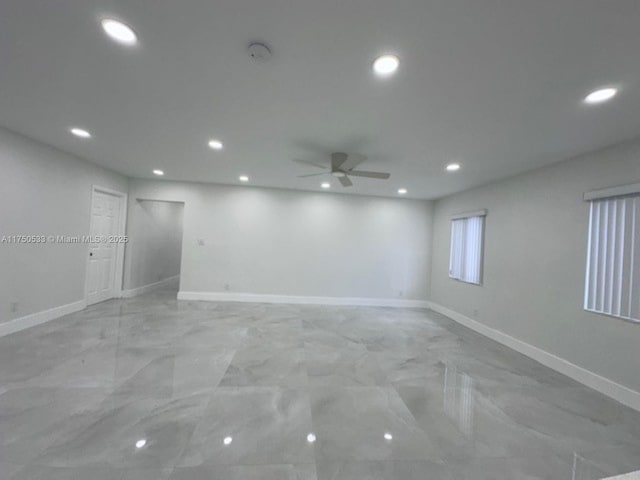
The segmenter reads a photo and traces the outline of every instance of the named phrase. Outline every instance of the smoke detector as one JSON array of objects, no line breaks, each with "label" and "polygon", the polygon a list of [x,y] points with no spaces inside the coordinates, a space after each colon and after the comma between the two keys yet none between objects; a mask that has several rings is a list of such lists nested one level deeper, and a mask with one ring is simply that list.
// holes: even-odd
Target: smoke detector
[{"label": "smoke detector", "polygon": [[261,43],[254,42],[249,45],[248,50],[249,54],[253,60],[261,62],[267,61],[271,56],[271,52],[269,48],[265,44]]}]

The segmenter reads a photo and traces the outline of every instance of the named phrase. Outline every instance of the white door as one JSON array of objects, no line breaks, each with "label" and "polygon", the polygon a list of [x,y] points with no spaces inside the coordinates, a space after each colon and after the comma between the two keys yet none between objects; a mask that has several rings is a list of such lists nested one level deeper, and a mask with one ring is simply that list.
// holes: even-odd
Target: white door
[{"label": "white door", "polygon": [[[116,285],[116,273],[118,269],[118,243],[108,241],[110,236],[117,236],[121,234],[120,229],[123,197],[100,191],[94,190],[92,198],[92,212],[90,232],[91,240],[89,244],[86,295],[88,305],[106,300],[115,297],[118,292]],[[101,241],[95,241],[98,237]]]}]

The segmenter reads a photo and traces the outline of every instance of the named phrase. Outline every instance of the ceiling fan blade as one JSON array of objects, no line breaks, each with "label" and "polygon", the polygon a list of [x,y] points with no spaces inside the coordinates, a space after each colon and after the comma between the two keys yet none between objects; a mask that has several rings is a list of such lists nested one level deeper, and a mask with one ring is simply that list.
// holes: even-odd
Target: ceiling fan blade
[{"label": "ceiling fan blade", "polygon": [[350,170],[366,160],[367,158],[366,156],[358,154],[348,154],[346,161],[341,164],[339,168],[346,171]]},{"label": "ceiling fan blade", "polygon": [[298,175],[298,178],[312,177],[314,176],[325,175],[331,172],[326,171],[328,172],[324,172],[311,174]]},{"label": "ceiling fan blade", "polygon": [[317,167],[316,168],[328,169],[328,165],[322,164],[320,163],[307,160],[299,159],[293,159],[294,162],[305,165]]},{"label": "ceiling fan blade", "polygon": [[390,174],[388,173],[377,172],[365,171],[359,171],[349,170],[351,171],[347,171],[348,175],[363,177],[381,179],[386,179],[390,178]]},{"label": "ceiling fan blade", "polygon": [[353,185],[350,179],[346,176],[338,177],[338,178],[343,187],[349,187]]}]

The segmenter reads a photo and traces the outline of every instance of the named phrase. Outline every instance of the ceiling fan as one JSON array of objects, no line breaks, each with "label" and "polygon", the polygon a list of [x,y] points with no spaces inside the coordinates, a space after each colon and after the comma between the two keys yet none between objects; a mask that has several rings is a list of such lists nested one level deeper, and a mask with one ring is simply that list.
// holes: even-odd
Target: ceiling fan
[{"label": "ceiling fan", "polygon": [[[299,175],[298,178],[330,174],[337,178],[343,187],[349,187],[353,185],[350,176],[355,176],[386,180],[391,177],[389,173],[375,172],[370,171],[354,170],[355,167],[366,160],[367,156],[356,154],[349,154],[337,152],[331,154],[331,161],[330,170],[324,172],[311,174]],[[327,169],[327,165],[311,161],[298,159],[294,159],[294,161],[301,164],[313,166],[318,168]]]}]

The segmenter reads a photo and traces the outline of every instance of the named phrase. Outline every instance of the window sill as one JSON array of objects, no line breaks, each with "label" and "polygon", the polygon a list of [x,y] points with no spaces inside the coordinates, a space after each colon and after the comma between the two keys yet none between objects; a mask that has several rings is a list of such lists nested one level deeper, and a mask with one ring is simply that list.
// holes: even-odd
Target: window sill
[{"label": "window sill", "polygon": [[583,308],[584,311],[587,312],[607,317],[633,324],[639,325],[640,323],[640,319],[636,319],[629,317],[624,317],[606,313],[586,308]]},{"label": "window sill", "polygon": [[464,280],[449,276],[450,279],[460,283],[466,284],[469,285],[480,286],[484,285],[480,282],[480,283],[469,282]]}]

